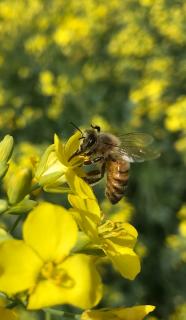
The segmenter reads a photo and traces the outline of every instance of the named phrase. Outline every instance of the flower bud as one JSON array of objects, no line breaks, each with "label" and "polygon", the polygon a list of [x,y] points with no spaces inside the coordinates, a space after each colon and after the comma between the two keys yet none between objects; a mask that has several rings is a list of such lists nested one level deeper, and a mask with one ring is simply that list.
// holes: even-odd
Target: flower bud
[{"label": "flower bud", "polygon": [[29,197],[26,197],[26,198],[22,200],[22,201],[15,205],[8,208],[7,213],[11,214],[15,214],[15,215],[23,213],[26,213],[32,210],[37,204],[37,202],[33,200],[29,199]]},{"label": "flower bud", "polygon": [[13,149],[13,137],[9,135],[6,135],[2,141],[0,143],[0,178],[4,177],[8,169],[8,162],[11,156]]},{"label": "flower bud", "polygon": [[12,205],[19,203],[30,191],[31,184],[32,178],[32,173],[30,169],[27,168],[19,170],[15,175],[13,175],[9,182],[7,193],[8,195],[9,203]]},{"label": "flower bud", "polygon": [[3,178],[5,175],[8,169],[8,164],[7,163],[3,161],[4,162],[0,162],[0,178]]},{"label": "flower bud", "polygon": [[41,158],[39,163],[36,169],[35,176],[36,181],[38,181],[39,185],[44,186],[53,184],[63,175],[64,175],[65,168],[60,162],[57,157],[54,149],[54,145],[50,145],[46,150]]},{"label": "flower bud", "polygon": [[14,140],[13,142],[13,137],[9,135],[6,135],[2,141],[0,143],[0,162],[5,162],[6,164],[10,158],[13,150],[13,146]]}]

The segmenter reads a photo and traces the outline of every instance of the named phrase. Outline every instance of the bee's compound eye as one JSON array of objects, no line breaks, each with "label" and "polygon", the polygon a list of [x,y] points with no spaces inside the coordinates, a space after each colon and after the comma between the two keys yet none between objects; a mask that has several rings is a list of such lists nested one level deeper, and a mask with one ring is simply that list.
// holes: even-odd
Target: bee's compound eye
[{"label": "bee's compound eye", "polygon": [[96,139],[95,135],[91,134],[90,134],[88,138],[87,146],[90,147],[95,144],[96,140]]}]

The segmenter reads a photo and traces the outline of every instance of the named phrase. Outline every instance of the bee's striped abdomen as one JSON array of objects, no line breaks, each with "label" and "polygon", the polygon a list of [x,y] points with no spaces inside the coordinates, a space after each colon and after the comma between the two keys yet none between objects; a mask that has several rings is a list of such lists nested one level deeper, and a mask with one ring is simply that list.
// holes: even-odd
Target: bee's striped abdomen
[{"label": "bee's striped abdomen", "polygon": [[124,160],[122,159],[118,160],[114,160],[116,161],[111,160],[107,162],[107,175],[106,196],[108,197],[112,204],[115,204],[120,201],[124,194],[125,189],[128,182],[129,174],[129,170],[130,164]]}]

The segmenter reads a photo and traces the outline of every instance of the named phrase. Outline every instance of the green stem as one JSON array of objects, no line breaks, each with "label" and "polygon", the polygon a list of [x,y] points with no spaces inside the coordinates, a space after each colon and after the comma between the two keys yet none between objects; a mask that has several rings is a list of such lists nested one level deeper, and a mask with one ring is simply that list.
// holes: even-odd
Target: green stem
[{"label": "green stem", "polygon": [[54,315],[63,317],[63,320],[68,319],[74,319],[72,320],[76,319],[78,320],[80,319],[80,315],[71,313],[69,312],[67,312],[60,310],[49,308],[45,309],[43,309],[46,314]]},{"label": "green stem", "polygon": [[39,183],[34,184],[31,188],[31,192],[36,190],[40,188],[41,186],[40,187]]},{"label": "green stem", "polygon": [[45,320],[51,320],[51,313],[47,312],[45,314]]},{"label": "green stem", "polygon": [[11,234],[16,228],[19,223],[22,219],[25,219],[23,218],[27,215],[25,214],[20,214],[15,221],[13,225],[9,230],[8,232]]}]

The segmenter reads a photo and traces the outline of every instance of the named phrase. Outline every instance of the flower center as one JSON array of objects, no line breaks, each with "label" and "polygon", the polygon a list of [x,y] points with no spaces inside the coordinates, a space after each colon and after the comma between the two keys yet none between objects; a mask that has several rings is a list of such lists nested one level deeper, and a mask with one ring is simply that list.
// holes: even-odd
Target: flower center
[{"label": "flower center", "polygon": [[41,279],[49,279],[53,281],[57,286],[61,286],[67,288],[72,288],[75,284],[74,280],[71,277],[65,269],[58,265],[53,262],[49,261],[50,262],[45,263],[41,270],[41,271],[40,275]]}]

